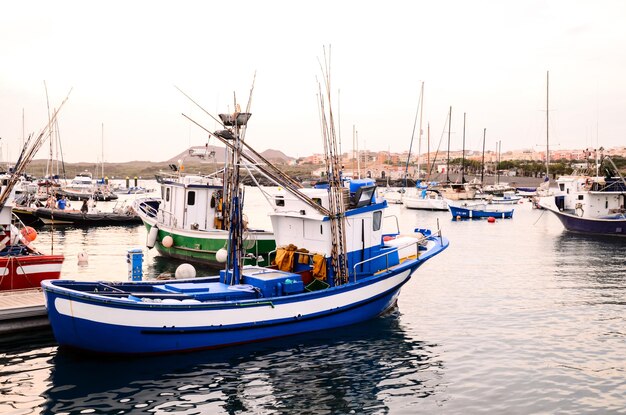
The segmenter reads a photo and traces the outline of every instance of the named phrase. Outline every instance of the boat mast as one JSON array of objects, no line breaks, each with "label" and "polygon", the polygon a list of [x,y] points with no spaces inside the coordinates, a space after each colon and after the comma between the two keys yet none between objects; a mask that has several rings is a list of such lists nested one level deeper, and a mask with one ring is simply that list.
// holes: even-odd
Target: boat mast
[{"label": "boat mast", "polygon": [[319,84],[320,113],[325,154],[326,168],[329,185],[329,196],[331,239],[332,244],[331,255],[331,260],[333,272],[333,285],[340,285],[348,282],[349,274],[346,250],[347,251],[345,214],[344,195],[344,189],[342,185],[340,163],[337,155],[338,149],[336,137],[335,123],[333,115],[331,102],[330,57],[325,54],[323,70],[324,89]]},{"label": "boat mast", "polygon": [[229,232],[227,247],[228,255],[226,264],[228,272],[232,272],[230,284],[241,284],[242,270],[242,264],[241,259],[243,255],[242,241],[243,237],[243,216],[242,212],[243,204],[243,191],[240,185],[240,170],[242,147],[242,142],[245,134],[247,122],[251,115],[249,112],[250,100],[246,112],[241,112],[240,108],[235,99],[234,104],[235,112],[231,114],[218,114],[227,130],[219,133],[230,138],[234,144],[229,156],[229,165],[225,166],[224,189],[224,219],[225,227]]},{"label": "boat mast", "polygon": [[499,167],[500,163],[501,147],[501,140],[496,143],[496,184],[499,184]]},{"label": "boat mast", "polygon": [[449,119],[448,132],[448,141],[447,154],[446,175],[446,180],[448,183],[450,182],[449,173],[450,151],[450,144],[451,124],[451,116],[452,108],[450,105],[448,121]]},{"label": "boat mast", "polygon": [[462,162],[461,173],[462,171],[461,183],[465,183],[465,179],[464,175],[465,169],[465,140],[466,120],[466,113],[464,113],[463,131],[463,135],[462,156]]},{"label": "boat mast", "polygon": [[47,109],[48,115],[48,119],[50,127],[49,156],[48,161],[46,165],[46,176],[50,178],[51,174],[50,170],[52,169],[53,157],[53,133],[52,129],[53,129],[50,112],[50,109],[48,93],[46,81],[44,79],[44,85],[46,96]]},{"label": "boat mast", "polygon": [[352,149],[353,157],[352,174],[353,178],[357,178],[357,172],[356,174],[357,168],[357,157],[356,136],[356,128],[354,124],[353,125],[353,132],[352,136],[353,140],[353,144]]},{"label": "boat mast", "polygon": [[101,168],[102,178],[104,181],[104,127],[102,122],[101,127],[101,159],[102,157],[101,164]]},{"label": "boat mast", "polygon": [[419,180],[420,165],[419,160],[420,154],[421,136],[421,103],[423,99],[423,93],[424,81],[422,84],[420,92],[420,96],[418,100],[418,106],[416,111],[410,144],[407,160],[405,167],[404,182],[404,187],[407,187],[408,170],[411,154],[414,137],[415,129],[417,124],[418,114],[420,117],[420,134],[418,140],[418,178]]},{"label": "boat mast", "polygon": [[228,229],[226,272],[230,274],[230,285],[242,283],[242,272],[244,251],[243,246],[244,229],[243,218],[243,206],[244,194],[240,179],[240,169],[242,156],[243,144],[248,121],[251,116],[250,109],[256,74],[254,75],[246,109],[242,112],[234,94],[233,95],[234,112],[230,114],[218,114],[222,125],[227,129],[214,133],[226,141],[230,141],[229,165],[225,165],[224,170],[223,207],[224,229]]},{"label": "boat mast", "polygon": [[419,126],[418,147],[418,154],[417,173],[418,181],[421,177],[421,153],[422,131],[423,109],[424,87],[424,82],[422,82],[420,94],[420,102],[419,106],[420,112],[420,122]]},{"label": "boat mast", "polygon": [[357,175],[358,179],[361,179],[361,161],[359,145],[358,132],[359,131],[355,130],[355,134],[357,155],[357,167],[358,173]]},{"label": "boat mast", "polygon": [[483,184],[484,178],[484,160],[485,146],[486,128],[484,128],[483,141],[482,153],[481,170],[481,184]]},{"label": "boat mast", "polygon": [[431,172],[430,159],[430,125],[431,124],[427,123],[427,172],[428,170],[427,179],[431,178],[430,177]]},{"label": "boat mast", "polygon": [[549,71],[547,71],[546,97],[546,176],[549,177],[549,164],[550,160],[549,145]]}]

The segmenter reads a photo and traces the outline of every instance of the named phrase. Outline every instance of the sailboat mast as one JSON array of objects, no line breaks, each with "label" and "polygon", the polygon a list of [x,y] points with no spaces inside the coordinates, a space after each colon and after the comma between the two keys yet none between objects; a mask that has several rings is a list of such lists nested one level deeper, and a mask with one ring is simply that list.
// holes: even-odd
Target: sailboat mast
[{"label": "sailboat mast", "polygon": [[448,121],[449,119],[448,132],[448,141],[447,154],[446,175],[446,181],[450,183],[449,172],[450,152],[450,144],[451,124],[451,116],[452,108],[450,105]]},{"label": "sailboat mast", "polygon": [[422,131],[423,109],[424,87],[424,82],[422,82],[420,94],[420,121],[419,125],[418,148],[418,153],[417,174],[417,178],[420,179],[421,175],[421,151]]},{"label": "sailboat mast", "polygon": [[102,122],[101,127],[101,165],[102,179],[104,179],[104,127]]},{"label": "sailboat mast", "polygon": [[486,132],[486,128],[484,128],[483,141],[482,152],[481,171],[481,184],[484,184],[484,162],[485,144]]},{"label": "sailboat mast", "polygon": [[356,172],[357,157],[356,140],[356,128],[354,124],[353,125],[353,132],[352,136],[353,140],[353,147],[352,145],[353,153],[353,161],[352,174],[353,178],[357,177]]},{"label": "sailboat mast", "polygon": [[403,186],[405,187],[407,186],[408,170],[412,149],[413,142],[416,128],[418,115],[420,116],[420,131],[418,141],[418,178],[419,180],[420,167],[420,163],[419,159],[421,150],[419,146],[421,146],[421,108],[422,108],[421,104],[423,97],[423,81],[420,92],[420,96],[418,100],[418,106],[416,111],[412,133],[411,137],[409,150],[405,167],[404,180]]},{"label": "sailboat mast", "polygon": [[549,71],[547,71],[546,98],[546,174],[549,178],[549,164],[550,160],[549,149]]},{"label": "sailboat mast", "polygon": [[359,149],[359,132],[355,130],[354,132],[356,139],[356,168],[358,172],[358,176],[357,176],[360,180],[361,176],[361,152]]},{"label": "sailboat mast", "polygon": [[430,125],[428,122],[427,127],[427,166],[428,176],[426,177],[430,178],[431,169],[430,162]]},{"label": "sailboat mast", "polygon": [[46,99],[48,115],[48,120],[50,125],[51,133],[50,131],[49,154],[49,159],[46,165],[46,176],[50,177],[51,175],[50,169],[52,169],[53,147],[53,141],[52,128],[53,128],[51,120],[49,100],[47,86],[45,79],[44,82],[44,86],[46,95]]},{"label": "sailboat mast", "polygon": [[465,141],[466,121],[466,113],[464,113],[463,132],[462,156],[462,162],[461,173],[462,171],[461,183],[465,183],[464,172],[465,174]]},{"label": "sailboat mast", "polygon": [[499,167],[500,163],[501,145],[501,140],[496,143],[496,184],[499,184]]}]

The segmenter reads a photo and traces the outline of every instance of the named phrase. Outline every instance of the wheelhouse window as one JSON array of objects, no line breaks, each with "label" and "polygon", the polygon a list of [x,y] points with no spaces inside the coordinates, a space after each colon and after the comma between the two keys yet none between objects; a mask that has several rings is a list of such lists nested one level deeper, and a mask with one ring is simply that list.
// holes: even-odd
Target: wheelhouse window
[{"label": "wheelhouse window", "polygon": [[187,205],[190,206],[195,205],[195,198],[196,192],[194,191],[189,191],[187,194]]},{"label": "wheelhouse window", "polygon": [[285,206],[285,201],[283,196],[276,196],[275,201],[276,206]]},{"label": "wheelhouse window", "polygon": [[166,188],[165,194],[165,198],[166,202],[169,202],[170,200],[170,188]]},{"label": "wheelhouse window", "polygon": [[377,231],[380,230],[382,222],[382,211],[375,211],[373,214],[373,231]]}]

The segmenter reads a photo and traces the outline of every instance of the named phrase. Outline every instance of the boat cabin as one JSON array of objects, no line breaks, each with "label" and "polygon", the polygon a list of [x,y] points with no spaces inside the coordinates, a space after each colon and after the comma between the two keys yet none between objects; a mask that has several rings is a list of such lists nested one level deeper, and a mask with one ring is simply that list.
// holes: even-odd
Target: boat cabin
[{"label": "boat cabin", "polygon": [[620,179],[605,178],[601,177],[577,176],[561,176],[557,181],[559,192],[555,197],[555,202],[556,206],[560,211],[571,212],[575,213],[578,217],[591,217],[596,218],[624,213],[626,193],[626,188]]},{"label": "boat cabin", "polygon": [[222,182],[219,178],[194,175],[186,175],[173,178],[157,176],[157,180],[161,186],[161,203],[158,210],[158,222],[174,227],[192,230],[201,230],[222,229],[222,222],[220,212],[222,201],[222,195],[223,187]]},{"label": "boat cabin", "polygon": [[[383,245],[383,211],[388,207],[385,199],[375,200],[376,187],[371,179],[352,180],[349,187],[344,188],[343,198],[345,207],[345,235],[349,274],[371,272],[375,269],[381,269],[398,262],[398,255],[388,257],[383,255],[377,260],[367,260],[378,256],[392,249]],[[329,218],[313,208],[305,202],[283,189],[279,189],[273,196],[274,210],[270,215],[278,247],[295,247],[298,251],[322,256],[327,259],[332,256],[331,222]],[[305,188],[301,192],[320,205],[328,209],[330,208],[329,191],[325,189]]]}]

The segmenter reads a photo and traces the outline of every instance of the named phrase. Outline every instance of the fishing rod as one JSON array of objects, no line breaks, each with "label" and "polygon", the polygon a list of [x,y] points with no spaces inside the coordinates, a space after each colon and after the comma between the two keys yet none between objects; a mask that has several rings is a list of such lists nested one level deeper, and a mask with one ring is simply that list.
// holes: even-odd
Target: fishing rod
[{"label": "fishing rod", "polygon": [[[340,165],[337,152],[337,144],[332,107],[331,94],[330,69],[331,57],[329,45],[328,55],[324,47],[324,66],[318,59],[323,77],[326,95],[322,94],[322,86],[318,81],[319,97],[319,106],[324,144],[327,174],[329,181],[329,199],[332,216],[330,221],[332,245],[331,254],[335,283],[341,284],[348,282],[349,274],[346,255],[346,236],[344,230],[346,226],[345,219],[345,207],[343,201],[343,187],[341,183],[341,176]],[[329,105],[326,111],[325,100]]]},{"label": "fishing rod", "polygon": [[[257,160],[256,160],[246,153],[242,153],[242,157],[254,165],[256,169],[262,172],[278,185],[283,186],[289,190],[293,194],[301,200],[317,210],[322,214],[328,216],[332,216],[331,212],[327,209],[321,206],[306,195],[299,191],[300,187],[296,188],[292,185],[293,179],[286,183],[283,179],[284,173],[270,163],[267,164],[276,172],[281,173],[278,176],[259,165]],[[228,149],[233,150],[235,147],[225,139],[212,132],[185,114],[183,112],[183,116],[203,130],[223,143]]]},{"label": "fishing rod", "polygon": [[72,90],[71,88],[64,100],[60,104],[59,108],[54,111],[47,124],[41,131],[31,145],[32,136],[29,136],[29,138],[22,149],[12,175],[3,191],[0,195],[0,208],[4,206],[18,179],[40,148],[45,140],[51,133],[51,125],[56,119],[61,109],[68,99]]},{"label": "fishing rod", "polygon": [[[253,148],[244,141],[243,136],[241,142],[246,148],[249,151],[262,162],[273,168],[278,175],[282,177],[283,180],[291,183],[297,188],[302,188],[303,186],[299,183],[287,175],[279,169],[275,168],[272,164]],[[206,114],[214,120],[218,122],[221,127],[226,128],[226,127],[222,121],[217,119],[199,104],[188,95],[181,90],[177,87],[176,87],[179,91],[200,109]],[[190,118],[183,114],[187,118],[191,121],[202,128],[206,131],[211,135],[219,139],[224,143],[220,136],[219,138],[213,133],[202,127],[197,123]],[[247,106],[247,113],[249,113],[249,109],[251,104],[251,97]],[[254,86],[253,84],[251,91],[251,93]],[[230,147],[232,151],[232,147]],[[245,157],[245,153],[243,153]]]}]

